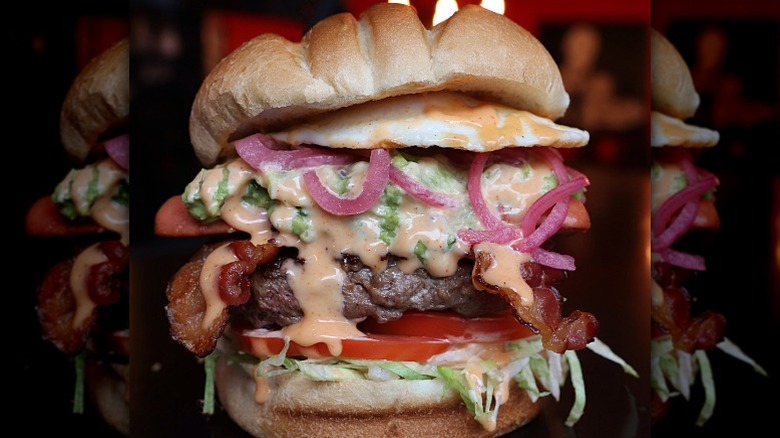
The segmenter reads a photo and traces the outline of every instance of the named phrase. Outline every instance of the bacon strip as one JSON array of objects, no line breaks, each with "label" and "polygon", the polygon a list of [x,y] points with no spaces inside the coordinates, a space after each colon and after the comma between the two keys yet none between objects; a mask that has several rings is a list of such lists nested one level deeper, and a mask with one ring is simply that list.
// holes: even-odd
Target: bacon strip
[{"label": "bacon strip", "polygon": [[531,263],[526,263],[520,267],[523,277],[533,289],[533,304],[529,307],[524,306],[521,302],[520,296],[509,289],[488,283],[482,276],[485,270],[492,265],[492,254],[480,251],[476,256],[473,277],[475,284],[480,284],[487,292],[499,294],[512,308],[515,317],[533,331],[541,336],[543,345],[545,349],[561,353],[567,350],[576,350],[584,348],[596,335],[598,331],[598,322],[592,314],[575,310],[568,316],[561,318],[561,298],[555,288],[548,286],[543,282],[533,279],[534,275],[529,273]]},{"label": "bacon strip", "polygon": [[652,320],[661,327],[663,331],[671,336],[675,349],[691,353],[697,350],[705,350],[714,348],[717,343],[724,339],[726,327],[726,319],[722,314],[708,310],[703,311],[699,316],[693,317],[691,313],[691,296],[682,284],[689,276],[684,269],[666,263],[658,262],[653,265],[653,277],[663,291],[663,304],[652,307],[651,314]]},{"label": "bacon strip", "polygon": [[[74,355],[83,349],[87,339],[98,318],[97,306],[81,324],[74,326],[73,321],[76,310],[76,302],[70,284],[70,277],[75,257],[59,263],[48,271],[38,289],[37,296],[37,311],[43,337],[65,354]],[[128,257],[127,248],[118,241],[106,241],[98,243],[98,248],[105,254],[109,261],[92,267],[86,279],[90,298],[99,305],[113,304],[118,300],[125,286],[120,276],[126,272]]]},{"label": "bacon strip", "polygon": [[[173,339],[198,356],[204,357],[213,351],[229,319],[228,307],[227,306],[209,327],[202,327],[206,311],[206,305],[200,285],[200,276],[206,257],[216,246],[204,250],[177,271],[168,284],[166,294],[169,304],[165,307],[170,326],[170,333]],[[280,248],[272,243],[256,246],[247,241],[235,241],[229,244],[241,262],[251,261],[255,265],[246,267],[245,263],[238,267],[224,266],[219,279],[220,294],[224,300],[225,293],[230,297],[227,303],[233,305],[241,302],[245,280],[248,288],[249,274],[254,271],[257,265],[267,263],[275,258]]]}]

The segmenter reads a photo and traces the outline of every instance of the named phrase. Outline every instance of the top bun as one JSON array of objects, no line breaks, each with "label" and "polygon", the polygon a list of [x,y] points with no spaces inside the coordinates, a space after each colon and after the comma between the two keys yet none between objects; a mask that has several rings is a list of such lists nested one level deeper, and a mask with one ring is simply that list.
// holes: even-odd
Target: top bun
[{"label": "top bun", "polygon": [[277,35],[262,34],[247,42],[223,59],[205,79],[194,101],[190,119],[190,135],[196,155],[207,167],[235,153],[231,141],[254,132],[268,132],[315,114],[394,96],[444,90],[463,92],[479,98],[500,103],[550,119],[560,118],[568,107],[569,97],[564,88],[558,67],[545,47],[531,34],[508,18],[475,5],[466,5],[447,20],[427,31],[414,9],[406,5],[382,3],[369,8],[357,19],[347,13],[333,15],[314,25],[298,44]]},{"label": "top bun", "polygon": [[101,135],[126,123],[129,116],[129,61],[128,40],[125,38],[100,55],[91,60],[77,76],[69,89],[62,108],[60,120],[60,137],[66,152],[76,162],[84,162],[101,139]]},{"label": "top bun", "polygon": [[652,109],[673,117],[684,120],[694,115],[700,103],[700,98],[695,89],[689,68],[676,48],[659,32],[651,28],[651,103]]}]

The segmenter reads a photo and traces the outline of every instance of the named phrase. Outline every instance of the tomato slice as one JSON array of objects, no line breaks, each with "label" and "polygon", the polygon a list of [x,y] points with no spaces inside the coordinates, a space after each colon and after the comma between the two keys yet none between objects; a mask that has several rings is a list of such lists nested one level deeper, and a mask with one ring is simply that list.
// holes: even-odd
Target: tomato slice
[{"label": "tomato slice", "polygon": [[[485,343],[492,343],[524,338],[535,335],[530,329],[520,323],[508,311],[491,315],[472,318],[465,318],[449,312],[407,312],[400,319],[382,324],[370,318],[359,325],[360,330],[368,334],[364,337],[343,338],[341,357],[359,359],[378,359],[423,362],[433,356],[444,352],[455,344],[472,342]],[[285,345],[280,331],[270,332],[259,330],[234,330],[234,334],[242,350],[258,357],[264,358],[279,354]],[[325,358],[332,357],[325,343],[318,343],[309,347],[303,347],[291,341],[287,354],[291,356],[303,356],[313,358]]]},{"label": "tomato slice", "polygon": [[181,197],[177,195],[169,198],[158,210],[155,216],[155,234],[162,237],[196,237],[219,234],[224,234],[236,232],[236,230],[223,221],[219,220],[206,224],[201,222],[190,215]]},{"label": "tomato slice", "polygon": [[98,224],[91,220],[72,222],[62,216],[50,196],[45,196],[38,199],[29,209],[26,215],[25,222],[27,234],[44,237],[58,237],[89,234],[95,234],[103,230]]},{"label": "tomato slice", "polygon": [[[359,359],[383,359],[397,361],[408,361],[423,362],[433,356],[442,353],[451,347],[452,343],[444,339],[394,335],[369,335],[365,337],[346,338],[342,340],[342,353],[339,357]],[[236,330],[234,334],[241,349],[246,352],[258,357],[264,358],[280,353],[285,345],[280,332],[266,332],[258,330]],[[287,356],[304,356],[314,358],[323,358],[332,357],[325,343],[317,343],[310,347],[303,347],[291,341]]]},{"label": "tomato slice", "polygon": [[520,323],[509,311],[471,318],[465,318],[450,312],[406,312],[400,319],[380,324],[370,317],[358,326],[361,330],[368,333],[413,336],[424,336],[447,339],[456,342],[464,341],[473,342],[493,342],[520,339],[535,335],[528,327]]}]

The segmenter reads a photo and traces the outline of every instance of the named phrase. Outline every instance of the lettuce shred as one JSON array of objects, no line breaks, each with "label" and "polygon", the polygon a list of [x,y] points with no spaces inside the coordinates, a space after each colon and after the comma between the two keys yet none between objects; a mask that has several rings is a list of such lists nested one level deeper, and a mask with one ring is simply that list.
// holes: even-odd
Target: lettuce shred
[{"label": "lettuce shred", "polygon": [[[716,391],[712,368],[706,350],[697,350],[692,354],[674,349],[671,336],[664,336],[651,340],[651,386],[663,403],[672,397],[681,396],[689,400],[692,387],[696,384],[697,374],[701,379],[701,385],[704,391],[704,403],[696,421],[697,426],[703,426],[713,415],[716,402]],[[755,372],[764,376],[768,376],[765,370],[728,338],[724,338],[716,347],[727,354],[751,366]]]},{"label": "lettuce shred", "polygon": [[[568,376],[571,380],[575,394],[574,402],[566,421],[566,426],[573,426],[583,414],[586,403],[584,378],[576,351],[568,351],[562,355],[545,350],[538,335],[526,339],[507,342],[504,346],[510,361],[499,365],[493,361],[481,359],[477,351],[466,346],[462,351],[455,349],[443,354],[439,364],[435,358],[426,363],[399,361],[346,359],[342,358],[312,359],[300,359],[287,357],[290,339],[285,339],[285,345],[280,353],[259,362],[256,368],[256,376],[266,378],[293,372],[299,372],[316,381],[342,381],[354,379],[389,380],[403,379],[418,380],[441,379],[447,388],[456,391],[475,418],[488,428],[495,424],[504,391],[508,391],[510,383],[524,389],[533,401],[552,394],[557,400]],[[636,376],[636,372],[601,341],[597,341],[591,350],[620,365],[629,374]]]}]

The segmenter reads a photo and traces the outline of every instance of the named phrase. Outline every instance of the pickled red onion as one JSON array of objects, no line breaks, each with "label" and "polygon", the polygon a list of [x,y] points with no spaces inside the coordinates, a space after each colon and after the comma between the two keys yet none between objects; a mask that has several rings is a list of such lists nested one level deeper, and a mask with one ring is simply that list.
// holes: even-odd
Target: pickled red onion
[{"label": "pickled red onion", "polygon": [[104,146],[110,158],[120,166],[123,170],[129,170],[129,134],[124,134],[105,141]]},{"label": "pickled red onion", "polygon": [[[542,215],[549,209],[562,200],[568,199],[572,194],[589,185],[588,178],[581,176],[565,183],[560,183],[554,188],[544,194],[533,203],[524,216],[521,222],[520,227],[524,236],[529,236],[534,232],[534,228]],[[563,219],[566,218],[564,213]]]},{"label": "pickled red onion", "polygon": [[319,206],[330,213],[338,216],[357,215],[369,210],[376,204],[383,193],[389,179],[390,169],[392,165],[389,152],[383,149],[375,149],[371,151],[369,164],[364,181],[361,193],[353,198],[341,198],[333,194],[323,185],[314,169],[307,170],[303,175],[306,187],[312,197]]},{"label": "pickled red onion", "polygon": [[694,221],[698,210],[698,200],[693,200],[686,203],[681,210],[670,226],[663,231],[660,236],[654,236],[650,245],[654,250],[659,251],[669,247],[679,238],[686,233]]},{"label": "pickled red onion", "polygon": [[309,167],[325,165],[343,165],[350,164],[357,160],[352,154],[333,152],[335,151],[308,147],[303,147],[292,150],[282,148],[281,144],[269,136],[257,133],[234,142],[238,155],[251,166],[256,169],[268,166],[280,168],[285,170],[297,167]]},{"label": "pickled red onion", "polygon": [[534,261],[539,264],[557,269],[572,271],[576,270],[575,261],[572,256],[566,255],[545,250],[540,247],[533,250],[531,254]]},{"label": "pickled red onion", "polygon": [[458,200],[447,195],[431,191],[426,187],[392,165],[389,172],[389,177],[390,181],[402,188],[410,195],[430,205],[437,207],[447,207],[451,208],[459,206]]},{"label": "pickled red onion", "polygon": [[470,168],[468,178],[468,196],[475,213],[484,227],[493,230],[500,228],[509,226],[499,218],[493,215],[485,203],[481,189],[481,182],[482,176],[489,154],[476,154]]},{"label": "pickled red onion", "polygon": [[558,231],[565,220],[568,213],[569,201],[569,197],[567,196],[556,203],[549,214],[536,230],[526,237],[513,245],[513,248],[521,252],[527,253],[537,248]]},{"label": "pickled red onion", "polygon": [[686,269],[700,271],[705,271],[706,269],[704,258],[700,256],[682,252],[668,248],[667,248],[659,252],[664,261],[672,265],[678,266]]},{"label": "pickled red onion", "polygon": [[[718,185],[717,177],[711,173],[699,169],[694,165],[690,154],[686,153],[680,162],[687,180],[689,182],[687,186],[673,195],[662,204],[652,218],[652,236],[651,244],[653,252],[659,253],[667,263],[688,269],[702,271],[706,269],[703,257],[674,250],[670,248],[673,243],[687,232],[695,220],[701,196]],[[672,220],[676,212],[677,216]]]},{"label": "pickled red onion", "polygon": [[716,176],[710,175],[698,181],[691,183],[686,187],[674,194],[663,203],[652,218],[652,231],[654,236],[660,236],[663,232],[667,224],[675,213],[687,203],[693,201],[698,202],[699,197],[719,184]]},{"label": "pickled red onion", "polygon": [[559,185],[569,181],[569,175],[566,166],[564,165],[562,156],[558,150],[550,148],[534,148],[551,167],[558,181]]},{"label": "pickled red onion", "polygon": [[518,239],[521,237],[519,228],[507,226],[499,228],[486,230],[480,230],[462,229],[458,231],[458,237],[465,242],[471,245],[483,242],[488,242],[502,244],[508,243]]}]

